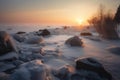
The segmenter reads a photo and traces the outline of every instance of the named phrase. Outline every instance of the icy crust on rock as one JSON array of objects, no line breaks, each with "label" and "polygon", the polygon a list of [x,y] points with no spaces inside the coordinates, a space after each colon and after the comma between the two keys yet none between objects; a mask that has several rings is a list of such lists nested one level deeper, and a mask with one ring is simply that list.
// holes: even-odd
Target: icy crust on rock
[{"label": "icy crust on rock", "polygon": [[51,78],[50,74],[49,69],[46,65],[41,62],[41,60],[34,60],[29,62],[28,62],[21,65],[19,69],[18,69],[12,74],[11,79],[12,80],[34,80],[32,79],[37,80],[52,80],[48,78]]}]

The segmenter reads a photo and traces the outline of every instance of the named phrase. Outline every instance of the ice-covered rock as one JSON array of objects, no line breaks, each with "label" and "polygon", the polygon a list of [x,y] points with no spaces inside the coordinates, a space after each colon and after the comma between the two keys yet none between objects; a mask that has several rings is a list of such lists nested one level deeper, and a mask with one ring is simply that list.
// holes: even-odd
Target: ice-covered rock
[{"label": "ice-covered rock", "polygon": [[81,40],[78,36],[74,36],[74,37],[68,39],[68,41],[67,39],[65,43],[71,46],[82,46],[83,42]]},{"label": "ice-covered rock", "polygon": [[23,52],[23,50],[19,56],[19,60],[22,60],[20,61],[26,62],[37,59],[42,59],[43,57],[44,56],[39,53],[34,53],[27,51],[29,52]]},{"label": "ice-covered rock", "polygon": [[97,73],[90,71],[82,70],[78,70],[80,71],[76,72],[70,76],[70,80],[79,80],[77,79],[84,80],[110,80],[105,78],[100,77]]},{"label": "ice-covered rock", "polygon": [[120,55],[120,47],[116,46],[112,46],[112,47],[107,48],[107,50],[113,53]]},{"label": "ice-covered rock", "polygon": [[68,80],[70,71],[69,72],[69,68],[66,66],[68,65],[64,66],[63,66],[58,69],[57,72],[56,76],[59,78],[61,79],[59,80]]},{"label": "ice-covered rock", "polygon": [[50,73],[50,69],[47,67],[48,66],[44,64],[40,61],[42,60],[33,60],[35,61],[28,62],[21,65],[19,69],[14,72],[11,77],[11,80],[54,80],[50,78],[52,78]]},{"label": "ice-covered rock", "polygon": [[17,51],[17,50],[16,46],[11,37],[8,33],[4,31],[0,31],[0,55],[2,55],[9,52],[14,51],[18,52]]},{"label": "ice-covered rock", "polygon": [[14,64],[10,63],[0,62],[0,72],[1,72],[13,69],[16,67]]},{"label": "ice-covered rock", "polygon": [[24,62],[20,60],[16,60],[12,62],[14,65],[18,67],[20,65],[24,63]]},{"label": "ice-covered rock", "polygon": [[95,72],[101,76],[102,77],[104,77],[108,79],[109,80],[113,79],[112,78],[111,74],[107,72],[104,68],[101,63],[99,63],[96,59],[92,58],[85,58],[81,59],[79,57],[76,61],[76,68],[77,70],[81,70],[81,69]]},{"label": "ice-covered rock", "polygon": [[38,44],[44,41],[43,37],[39,36],[41,37],[37,36],[33,36],[33,37],[27,39],[23,42],[30,44]]},{"label": "ice-covered rock", "polygon": [[10,75],[3,72],[0,72],[0,80],[9,80],[10,79]]},{"label": "ice-covered rock", "polygon": [[3,60],[12,61],[18,59],[18,57],[19,57],[17,53],[13,52],[10,52],[1,56],[0,57],[0,61],[5,61]]},{"label": "ice-covered rock", "polygon": [[15,40],[19,42],[24,42],[25,38],[26,39],[24,35],[22,34],[14,34],[12,35]]}]

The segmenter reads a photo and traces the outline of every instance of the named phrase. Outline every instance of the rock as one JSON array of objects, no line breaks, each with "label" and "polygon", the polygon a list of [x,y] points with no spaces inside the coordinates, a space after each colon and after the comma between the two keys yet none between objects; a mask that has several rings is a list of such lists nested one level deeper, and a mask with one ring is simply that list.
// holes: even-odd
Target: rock
[{"label": "rock", "polygon": [[11,63],[0,62],[0,72],[1,72],[9,70],[14,69],[16,66]]},{"label": "rock", "polygon": [[46,36],[47,36],[51,34],[47,29],[41,30],[41,33],[37,35]]},{"label": "rock", "polygon": [[19,69],[14,72],[11,76],[11,80],[52,80],[50,74],[49,67],[48,69],[47,65],[44,64],[40,61],[42,60],[35,60],[33,61],[32,61],[22,64]]},{"label": "rock", "polygon": [[24,40],[27,39],[23,36],[25,35],[19,34],[14,34],[13,37],[16,41],[20,42],[24,42]]},{"label": "rock", "polygon": [[0,72],[0,80],[9,80],[10,79],[10,75],[3,72]]},{"label": "rock", "polygon": [[83,36],[92,36],[92,33],[88,32],[81,32],[80,35]]},{"label": "rock", "polygon": [[27,32],[20,31],[15,34],[25,34]]},{"label": "rock", "polygon": [[116,46],[112,46],[112,47],[107,48],[107,50],[118,55],[120,55],[120,47]]},{"label": "rock", "polygon": [[56,71],[59,72],[55,75],[59,78],[61,79],[59,80],[68,80],[68,77],[70,76],[68,76],[70,72],[69,71],[69,70],[67,66],[64,66],[60,68]]},{"label": "rock", "polygon": [[45,54],[45,52],[43,48],[40,48],[40,54],[44,56]]},{"label": "rock", "polygon": [[70,77],[70,80],[79,80],[77,79],[86,80],[108,80],[108,79],[100,77],[97,73],[91,71],[81,70],[78,72],[73,73]]},{"label": "rock", "polygon": [[68,41],[67,39],[65,43],[71,46],[82,46],[83,42],[81,40],[78,36],[74,36],[74,37],[68,39]]},{"label": "rock", "polygon": [[96,60],[92,58],[84,58],[82,59],[77,59],[76,62],[76,68],[77,70],[81,70],[81,69],[95,72],[101,76],[101,77],[106,78],[109,80],[113,79],[112,78],[111,74],[106,71],[102,65],[103,64],[101,64]]},{"label": "rock", "polygon": [[24,63],[24,62],[19,60],[15,60],[14,62],[13,60],[13,64],[18,67],[20,65]]},{"label": "rock", "polygon": [[10,52],[1,56],[0,57],[0,61],[12,61],[18,59],[18,54],[14,52]]},{"label": "rock", "polygon": [[9,52],[13,51],[17,51],[16,48],[16,46],[15,46],[13,41],[9,34],[8,33],[4,31],[0,31],[0,55],[2,55]]},{"label": "rock", "polygon": [[43,37],[34,36],[31,38],[29,38],[24,41],[25,43],[32,44],[38,44],[43,42],[43,40],[44,42]]}]

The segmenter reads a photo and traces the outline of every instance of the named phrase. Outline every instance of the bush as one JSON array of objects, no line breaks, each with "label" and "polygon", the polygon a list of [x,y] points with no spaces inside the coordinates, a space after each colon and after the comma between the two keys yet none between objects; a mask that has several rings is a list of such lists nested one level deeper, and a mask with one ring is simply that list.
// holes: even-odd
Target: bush
[{"label": "bush", "polygon": [[114,22],[112,14],[109,13],[107,14],[102,13],[105,12],[104,9],[103,5],[102,7],[101,5],[99,11],[97,15],[93,17],[89,20],[88,21],[96,30],[102,38],[109,39],[119,39],[119,37],[117,33],[117,24]]}]

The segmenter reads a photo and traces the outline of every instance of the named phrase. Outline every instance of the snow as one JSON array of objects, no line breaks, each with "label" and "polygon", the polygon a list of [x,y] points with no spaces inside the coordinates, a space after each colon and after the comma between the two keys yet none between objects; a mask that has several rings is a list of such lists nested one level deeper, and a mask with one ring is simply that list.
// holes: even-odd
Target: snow
[{"label": "snow", "polygon": [[[57,29],[49,29],[49,30],[51,33],[51,35],[43,38],[44,42],[44,43],[35,42],[37,43],[35,44],[30,44],[23,42],[19,43],[18,41],[17,46],[19,46],[19,50],[22,52],[18,55],[23,59],[25,59],[25,61],[23,60],[24,63],[21,65],[22,68],[19,69],[20,73],[19,72],[15,74],[19,74],[24,77],[25,74],[27,78],[25,79],[16,79],[19,80],[29,80],[30,76],[31,76],[25,66],[26,64],[25,62],[29,62],[30,64],[30,67],[36,66],[35,64],[37,64],[38,66],[39,62],[41,66],[41,62],[39,61],[40,60],[45,64],[54,69],[58,69],[66,65],[70,65],[74,67],[75,65],[75,61],[77,58],[90,57],[97,59],[104,67],[111,75],[112,73],[113,78],[116,80],[120,80],[120,68],[119,70],[120,64],[120,60],[119,62],[120,56],[113,53],[108,50],[109,47],[115,46],[120,47],[120,41],[118,40],[105,40],[98,37],[95,32],[90,32],[93,33],[93,36],[86,37],[82,37],[80,36],[80,32],[72,28],[69,28],[65,30],[63,28]],[[70,38],[76,35],[79,36],[80,40],[81,38],[83,42],[83,47],[72,47],[65,44],[65,41]],[[34,33],[36,32],[31,32],[29,33],[25,33],[25,35],[24,35],[26,39],[27,40],[32,38],[32,40],[30,41],[34,42],[32,37],[36,36]],[[40,54],[40,50],[42,47],[44,55],[42,55]],[[80,72],[84,72],[87,75],[91,74],[91,72],[89,73],[82,71]],[[56,78],[56,77],[53,76],[54,78],[54,80],[60,80]],[[33,60],[37,59],[39,60],[38,61],[33,61]],[[94,76],[98,76],[96,75],[93,73]],[[24,72],[26,73],[22,74],[20,74]],[[22,66],[24,66],[24,68],[23,68]],[[73,68],[72,68],[73,70],[75,69]],[[10,54],[9,57],[11,56]],[[2,59],[1,57],[0,59]],[[32,60],[33,62],[31,62]],[[37,39],[38,41],[38,38]],[[32,66],[31,64],[32,63]],[[27,65],[28,67],[28,64]]]},{"label": "snow", "polygon": [[0,56],[0,61],[8,60],[17,59],[18,58],[18,54],[15,52],[10,52],[4,55]]}]

